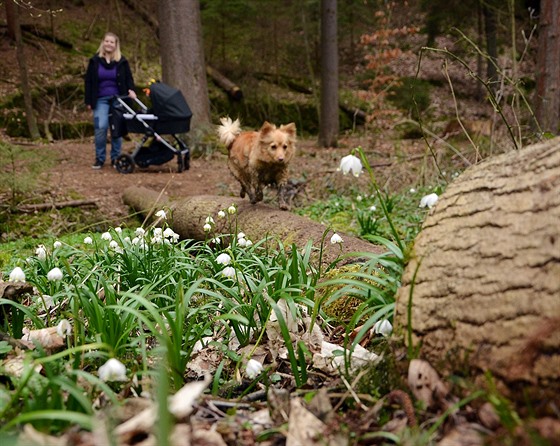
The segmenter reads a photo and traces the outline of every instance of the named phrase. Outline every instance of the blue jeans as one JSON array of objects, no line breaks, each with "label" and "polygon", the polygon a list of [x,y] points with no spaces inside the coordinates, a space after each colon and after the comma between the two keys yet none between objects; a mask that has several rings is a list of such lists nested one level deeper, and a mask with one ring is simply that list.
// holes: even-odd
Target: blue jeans
[{"label": "blue jeans", "polygon": [[[93,115],[94,119],[94,136],[96,160],[104,164],[106,157],[106,152],[107,134],[109,127],[109,114],[111,104],[116,105],[117,100],[110,96],[103,97],[98,97],[96,105]],[[122,138],[115,138],[111,137],[111,160],[116,160],[121,152],[122,142]]]}]

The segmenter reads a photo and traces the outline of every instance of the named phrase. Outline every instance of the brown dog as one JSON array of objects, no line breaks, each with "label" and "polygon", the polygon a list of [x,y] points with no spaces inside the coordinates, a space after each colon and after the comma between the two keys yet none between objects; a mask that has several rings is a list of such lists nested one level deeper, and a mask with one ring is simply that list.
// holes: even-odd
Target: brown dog
[{"label": "brown dog", "polygon": [[296,129],[295,122],[278,127],[266,121],[259,131],[241,131],[239,120],[233,121],[228,117],[220,120],[222,125],[218,127],[220,141],[227,146],[229,155],[228,166],[233,175],[241,184],[240,198],[244,198],[247,193],[251,203],[254,204],[263,200],[263,190],[266,185],[278,186],[278,200],[280,209],[289,209],[284,192],[288,176],[288,166],[296,150]]}]

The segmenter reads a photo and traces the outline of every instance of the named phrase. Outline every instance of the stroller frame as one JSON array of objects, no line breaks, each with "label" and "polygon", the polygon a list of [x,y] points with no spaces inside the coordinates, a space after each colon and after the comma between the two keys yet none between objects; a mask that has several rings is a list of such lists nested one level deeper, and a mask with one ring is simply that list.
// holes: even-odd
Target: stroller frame
[{"label": "stroller frame", "polygon": [[[155,143],[163,145],[167,149],[171,151],[177,158],[177,170],[179,173],[190,168],[190,148],[174,133],[169,134],[174,138],[175,145],[171,144],[160,134],[147,123],[150,121],[157,121],[158,117],[148,112],[148,107],[137,98],[133,98],[140,107],[142,112],[138,113],[125,102],[128,96],[116,96],[117,101],[128,113],[123,116],[127,121],[140,123],[142,132],[136,131],[130,133],[145,133],[140,142],[136,143],[134,151],[130,154],[122,154],[116,159],[115,168],[119,173],[128,174],[133,172],[136,165],[140,167],[147,167],[153,164],[165,164],[161,163],[139,162],[138,157],[141,151],[149,149]],[[150,138],[154,139],[149,145],[145,145]]]}]

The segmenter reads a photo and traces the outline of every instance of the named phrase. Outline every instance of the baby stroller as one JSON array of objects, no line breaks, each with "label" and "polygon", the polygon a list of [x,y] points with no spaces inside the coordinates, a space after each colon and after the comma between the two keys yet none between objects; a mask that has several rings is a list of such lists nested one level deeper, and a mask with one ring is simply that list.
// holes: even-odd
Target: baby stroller
[{"label": "baby stroller", "polygon": [[[139,99],[135,98],[136,103],[140,106],[142,112],[138,113],[127,104],[124,97],[117,97],[118,105],[111,112],[111,130],[113,135],[124,136],[129,132],[145,134],[141,141],[137,143],[132,154],[123,154],[118,157],[115,163],[117,171],[124,174],[132,173],[136,165],[143,168],[153,165],[161,165],[177,157],[178,172],[190,169],[190,151],[186,143],[176,136],[177,133],[185,133],[189,131],[192,113],[184,97],[180,91],[159,81],[151,85],[149,95],[153,106],[149,110]],[[172,142],[167,141],[161,134],[169,135],[173,138]]]}]

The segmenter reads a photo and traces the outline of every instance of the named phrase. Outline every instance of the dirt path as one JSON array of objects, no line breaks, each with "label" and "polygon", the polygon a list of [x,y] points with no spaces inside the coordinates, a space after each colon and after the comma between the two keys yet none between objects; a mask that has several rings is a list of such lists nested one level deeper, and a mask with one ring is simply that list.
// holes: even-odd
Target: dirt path
[{"label": "dirt path", "polygon": [[[178,174],[175,159],[160,166],[151,166],[145,169],[136,169],[132,174],[121,174],[107,164],[99,171],[91,168],[94,156],[92,142],[63,141],[44,146],[40,150],[50,150],[56,159],[55,165],[47,171],[47,181],[49,193],[56,202],[71,198],[90,199],[95,200],[101,212],[109,218],[123,218],[130,212],[122,202],[122,191],[130,186],[142,186],[159,191],[164,190],[170,198],[179,198],[185,196],[208,194],[226,196],[237,196],[240,187],[228,170],[226,155],[216,152],[209,156],[192,159],[190,170]],[[312,142],[303,142],[299,145],[297,158],[291,167],[292,178],[305,178],[307,191],[325,188],[320,184],[329,175],[336,175],[336,169],[339,158],[348,153],[347,149],[317,149]],[[134,142],[124,142],[123,153],[132,151]],[[276,192],[271,191],[265,195],[265,200],[273,200]],[[321,156],[317,156],[317,150],[322,150]],[[318,195],[312,192],[311,196]]]}]

